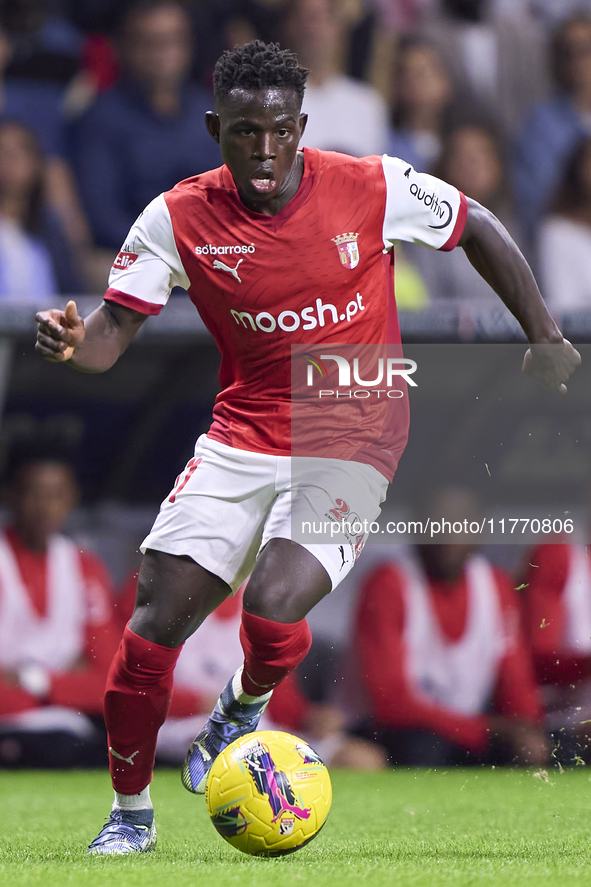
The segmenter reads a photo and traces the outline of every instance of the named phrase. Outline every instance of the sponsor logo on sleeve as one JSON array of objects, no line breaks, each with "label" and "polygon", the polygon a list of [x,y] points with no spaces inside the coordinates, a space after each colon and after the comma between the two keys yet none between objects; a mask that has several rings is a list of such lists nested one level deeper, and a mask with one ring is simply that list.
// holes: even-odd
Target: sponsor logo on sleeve
[{"label": "sponsor logo on sleeve", "polygon": [[440,200],[434,192],[429,192],[418,184],[414,182],[409,187],[410,192],[416,199],[424,204],[436,216],[438,223],[427,226],[433,229],[442,229],[447,227],[451,222],[453,215],[453,211],[450,203],[446,200]]},{"label": "sponsor logo on sleeve", "polygon": [[124,251],[120,251],[113,264],[113,267],[116,269],[123,270],[128,268],[136,261],[138,257],[138,253]]}]

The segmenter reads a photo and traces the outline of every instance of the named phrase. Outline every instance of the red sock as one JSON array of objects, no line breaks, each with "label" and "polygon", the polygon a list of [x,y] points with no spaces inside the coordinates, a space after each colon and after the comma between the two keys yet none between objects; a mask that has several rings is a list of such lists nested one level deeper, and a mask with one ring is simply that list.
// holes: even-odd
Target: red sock
[{"label": "red sock", "polygon": [[126,627],[118,650],[113,660],[107,679],[104,708],[109,742],[109,762],[113,785],[116,791],[125,794],[136,794],[143,790],[151,781],[154,764],[157,732],[167,716],[172,690],[174,669],[181,648],[170,648],[145,640]]},{"label": "red sock", "polygon": [[305,619],[295,623],[279,623],[250,614],[243,609],[240,633],[240,638],[245,657],[244,669],[242,675],[242,685],[245,693],[254,696],[263,695],[278,684],[303,660],[310,648],[312,638],[309,627]]}]

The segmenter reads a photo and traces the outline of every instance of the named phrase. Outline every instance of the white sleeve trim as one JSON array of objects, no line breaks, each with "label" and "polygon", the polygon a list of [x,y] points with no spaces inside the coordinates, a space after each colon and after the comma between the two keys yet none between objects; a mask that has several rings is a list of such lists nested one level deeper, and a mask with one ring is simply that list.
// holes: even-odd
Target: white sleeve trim
[{"label": "white sleeve trim", "polygon": [[167,302],[173,287],[178,286],[188,289],[190,282],[182,263],[176,244],[169,210],[162,193],[145,208],[132,227],[112,267],[109,278],[109,288],[115,289],[149,304],[164,306]]},{"label": "white sleeve trim", "polygon": [[382,162],[386,184],[386,205],[383,228],[383,237],[385,248],[389,249],[395,241],[414,242],[437,249],[445,245],[454,230],[461,204],[460,192],[453,186],[433,176],[416,172],[410,164],[400,159],[383,155]]}]

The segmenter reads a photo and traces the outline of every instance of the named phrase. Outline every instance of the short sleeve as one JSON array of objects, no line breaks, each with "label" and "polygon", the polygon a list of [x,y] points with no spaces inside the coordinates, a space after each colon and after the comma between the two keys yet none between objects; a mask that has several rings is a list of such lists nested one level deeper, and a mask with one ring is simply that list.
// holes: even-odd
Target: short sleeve
[{"label": "short sleeve", "polygon": [[383,231],[383,239],[387,249],[396,241],[413,242],[445,251],[452,250],[458,243],[464,229],[467,213],[467,204],[465,196],[453,186],[431,175],[416,172],[412,166],[403,160],[384,155],[382,161],[386,187],[386,204]]},{"label": "short sleeve", "polygon": [[176,244],[170,215],[163,193],[150,203],[134,223],[112,267],[105,299],[119,303],[145,314],[152,315],[158,314],[167,303],[172,288],[176,286],[189,288],[189,281],[181,261]]}]

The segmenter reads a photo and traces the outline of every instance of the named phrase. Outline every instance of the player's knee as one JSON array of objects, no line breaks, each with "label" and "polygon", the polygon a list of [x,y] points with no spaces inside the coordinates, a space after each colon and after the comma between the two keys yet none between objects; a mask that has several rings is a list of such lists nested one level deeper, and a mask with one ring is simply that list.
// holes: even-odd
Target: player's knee
[{"label": "player's knee", "polygon": [[178,622],[173,613],[167,612],[167,607],[161,596],[157,594],[153,583],[144,581],[140,573],[137,590],[135,607],[129,625],[130,629],[145,639],[163,646],[175,647],[181,644],[184,638],[179,630]]},{"label": "player's knee", "polygon": [[244,600],[244,608],[250,614],[281,623],[293,623],[304,619],[308,613],[331,589],[330,577],[315,557],[300,545],[284,539],[272,539],[265,547],[252,574],[245,591]]},{"label": "player's knee", "polygon": [[243,605],[247,612],[258,617],[282,623],[289,623],[298,622],[306,616],[307,610],[296,591],[286,587],[284,583],[259,583],[253,577],[249,583],[244,594]]},{"label": "player's knee", "polygon": [[164,622],[158,615],[155,608],[148,605],[136,604],[134,611],[129,624],[129,628],[135,633],[149,641],[153,642],[162,646],[167,646],[171,647],[176,646],[180,643],[174,635],[167,628]]}]

